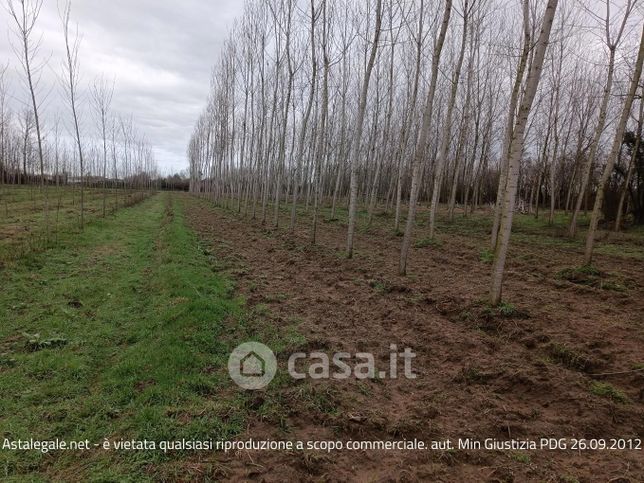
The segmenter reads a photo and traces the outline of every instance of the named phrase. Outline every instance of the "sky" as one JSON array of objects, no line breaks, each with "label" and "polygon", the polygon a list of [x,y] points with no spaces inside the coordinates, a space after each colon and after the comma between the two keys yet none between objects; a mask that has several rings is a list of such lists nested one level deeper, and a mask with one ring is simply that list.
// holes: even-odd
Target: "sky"
[{"label": "sky", "polygon": [[[175,172],[187,168],[186,148],[195,122],[207,100],[211,71],[234,19],[242,14],[244,0],[75,0],[72,4],[71,21],[77,24],[81,40],[79,56],[80,68],[80,96],[83,106],[82,118],[83,136],[96,136],[90,105],[89,87],[100,74],[116,83],[111,107],[115,113],[127,116],[132,115],[138,131],[144,134],[154,151],[161,173]],[[64,55],[64,42],[59,11],[64,6],[62,0],[44,0],[39,18],[34,31],[34,38],[42,37],[37,59],[43,64],[38,91],[46,124],[54,112],[59,111],[66,117],[70,117],[60,80]],[[9,64],[7,74],[12,108],[19,110],[27,100],[27,92],[19,62],[12,48],[16,43],[13,20],[6,9],[6,0],[0,0],[0,66]]]}]

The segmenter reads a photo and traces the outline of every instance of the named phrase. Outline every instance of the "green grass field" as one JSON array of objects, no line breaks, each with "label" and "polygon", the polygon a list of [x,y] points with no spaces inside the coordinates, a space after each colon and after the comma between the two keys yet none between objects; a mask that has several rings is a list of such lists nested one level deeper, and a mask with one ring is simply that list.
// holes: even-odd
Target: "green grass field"
[{"label": "green grass field", "polygon": [[[0,189],[0,263],[18,258],[27,253],[44,249],[56,245],[60,234],[79,231],[80,223],[80,189],[72,185],[63,187],[49,186],[47,190],[49,227],[45,226],[45,195],[38,186],[28,185],[24,186],[2,185]],[[107,191],[105,199],[106,214],[110,214],[124,207],[134,204],[149,195],[149,192],[117,189]],[[86,223],[103,216],[103,189],[87,188],[84,191],[84,219]]]},{"label": "green grass field", "polygon": [[[0,431],[2,439],[88,439],[93,443],[122,438],[148,439],[223,438],[241,430],[244,418],[242,396],[218,397],[223,377],[207,368],[224,366],[236,339],[226,336],[225,320],[243,320],[243,301],[232,298],[230,284],[210,269],[207,256],[183,223],[181,206],[164,193],[88,226],[83,233],[65,241],[68,248],[55,248],[41,254],[32,254],[3,274],[3,289],[0,293],[0,351]],[[138,481],[148,476],[145,465],[164,456],[157,452],[111,452],[92,450],[83,453],[63,452],[54,457],[35,452],[0,451],[0,478],[4,480],[86,479],[105,481]]]}]

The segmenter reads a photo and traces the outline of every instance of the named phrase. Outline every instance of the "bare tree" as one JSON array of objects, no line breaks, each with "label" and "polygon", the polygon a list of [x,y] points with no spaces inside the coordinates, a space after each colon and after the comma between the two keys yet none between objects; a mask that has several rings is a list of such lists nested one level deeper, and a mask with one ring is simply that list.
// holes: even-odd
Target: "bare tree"
[{"label": "bare tree", "polygon": [[321,167],[326,152],[328,115],[329,109],[329,78],[330,62],[328,49],[329,25],[329,18],[327,6],[327,0],[322,0],[322,27],[321,31],[322,37],[321,41],[323,65],[323,73],[321,99],[321,116],[319,128],[318,143],[316,149],[314,171],[313,175],[314,193],[314,202],[312,228],[311,240],[314,245],[316,242],[318,213],[321,183]]},{"label": "bare tree", "polygon": [[429,237],[434,239],[435,231],[435,218],[437,207],[439,201],[443,176],[443,169],[445,165],[451,139],[452,123],[453,114],[461,73],[466,48],[470,7],[468,0],[464,0],[463,11],[463,26],[460,49],[451,81],[451,88],[443,130],[441,143],[435,164],[434,173],[434,181],[430,208],[429,223]]},{"label": "bare tree", "polygon": [[406,274],[408,252],[410,248],[413,229],[415,221],[415,215],[419,189],[422,178],[422,170],[428,136],[432,126],[433,107],[441,55],[450,19],[452,8],[452,0],[446,0],[440,31],[435,43],[432,59],[431,81],[427,93],[421,128],[416,145],[416,150],[412,166],[411,184],[406,225],[402,244],[399,268],[400,275]]},{"label": "bare tree", "polygon": [[558,0],[548,0],[544,15],[541,29],[526,81],[525,88],[514,127],[509,150],[507,184],[504,191],[500,227],[494,257],[490,294],[490,300],[493,305],[499,304],[501,300],[505,262],[509,245],[519,174],[519,170],[524,144],[524,135],[528,119],[541,77],[542,68],[558,3]]},{"label": "bare tree", "polygon": [[63,72],[66,86],[65,89],[72,113],[75,138],[78,151],[80,172],[80,226],[82,230],[84,226],[84,162],[82,145],[79,124],[78,105],[77,107],[78,97],[77,91],[79,79],[79,53],[80,39],[77,28],[73,39],[71,39],[70,26],[71,2],[67,2],[61,14],[61,19],[65,44],[66,59],[63,65]]},{"label": "bare tree", "polygon": [[591,172],[599,149],[601,137],[605,127],[608,109],[608,105],[610,98],[614,79],[616,51],[622,40],[628,19],[637,4],[637,0],[626,0],[627,2],[623,9],[621,21],[615,35],[611,31],[611,0],[605,0],[605,16],[602,21],[605,35],[604,41],[609,53],[608,65],[607,69],[605,86],[599,112],[599,115],[593,139],[588,157],[584,165],[579,192],[569,225],[569,232],[570,236],[575,236],[576,232],[578,215],[583,201],[587,191]]},{"label": "bare tree", "polygon": [[109,85],[103,76],[94,81],[91,90],[92,98],[96,115],[99,121],[103,148],[103,168],[102,172],[103,182],[103,192],[102,215],[104,218],[106,214],[107,184],[107,119],[113,95],[114,85]]},{"label": "bare tree", "polygon": [[609,178],[612,173],[623,139],[626,126],[642,72],[642,66],[644,59],[644,27],[643,25],[638,55],[634,70],[631,79],[629,90],[626,96],[613,141],[602,176],[599,182],[587,235],[584,258],[585,265],[590,265],[592,260],[595,238],[601,210],[604,198],[605,188]]},{"label": "bare tree", "polygon": [[[9,128],[9,124],[7,104],[7,88],[5,80],[5,74],[8,66],[2,66],[0,69],[0,189],[6,183],[9,171],[9,166],[7,152],[8,143],[7,140]],[[5,200],[5,212],[7,208],[7,204]],[[2,192],[0,192],[0,196],[2,196]]]},{"label": "bare tree", "polygon": [[512,141],[515,122],[517,105],[519,101],[520,92],[531,46],[531,34],[529,4],[529,0],[522,0],[523,14],[523,39],[522,50],[517,65],[517,69],[511,94],[505,129],[500,161],[500,173],[496,197],[496,201],[491,236],[491,247],[494,251],[496,247],[503,202],[503,194],[506,188],[509,162],[509,155],[510,145]]},{"label": "bare tree", "polygon": [[350,158],[350,187],[349,210],[348,232],[347,239],[347,255],[350,259],[353,255],[354,236],[356,220],[358,189],[357,169],[360,150],[360,141],[362,134],[367,101],[367,97],[371,75],[375,61],[381,32],[383,8],[382,7],[382,0],[377,0],[375,15],[375,24],[373,41],[371,43],[370,53],[363,80],[359,103],[355,128],[352,133],[354,138]]},{"label": "bare tree", "polygon": [[394,230],[398,233],[400,226],[404,163],[404,157],[410,137],[414,115],[414,111],[417,103],[421,66],[422,50],[423,46],[424,16],[424,0],[420,0],[419,9],[417,30],[413,36],[413,41],[415,45],[415,67],[411,90],[411,94],[408,98],[408,104],[406,107],[400,134],[396,183],[396,202],[394,226]]},{"label": "bare tree", "polygon": [[275,188],[273,225],[277,228],[279,219],[279,207],[281,196],[281,175],[284,168],[284,164],[286,153],[286,142],[288,131],[288,117],[295,73],[293,62],[291,54],[293,8],[294,10],[293,0],[285,0],[285,4],[281,3],[279,12],[275,12],[269,4],[276,26],[280,30],[275,34],[281,38],[282,32],[284,36],[288,76],[287,85],[287,93],[282,108],[282,128],[280,133],[277,165],[275,169]]},{"label": "bare tree", "polygon": [[296,211],[302,173],[303,158],[305,147],[307,128],[311,114],[314,100],[317,80],[317,61],[315,43],[315,28],[317,17],[315,6],[315,0],[310,0],[310,38],[311,60],[311,77],[308,97],[300,131],[297,150],[295,156],[296,167],[293,179],[292,202],[291,209],[290,228],[291,232],[295,229]]},{"label": "bare tree", "polygon": [[13,47],[16,54],[20,60],[25,73],[29,90],[36,132],[40,170],[40,185],[44,195],[44,204],[43,209],[45,222],[46,240],[49,236],[49,210],[48,195],[45,182],[44,161],[43,142],[41,132],[41,124],[39,114],[38,103],[36,99],[36,79],[42,66],[35,64],[40,41],[32,42],[33,31],[39,16],[42,5],[42,0],[8,0],[8,10],[16,25],[16,34],[20,42],[20,47]]}]

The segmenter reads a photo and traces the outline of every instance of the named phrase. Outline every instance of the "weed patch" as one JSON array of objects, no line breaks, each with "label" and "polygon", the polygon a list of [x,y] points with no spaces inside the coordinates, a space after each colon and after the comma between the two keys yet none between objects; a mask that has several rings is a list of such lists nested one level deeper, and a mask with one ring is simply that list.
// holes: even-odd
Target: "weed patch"
[{"label": "weed patch", "polygon": [[491,251],[487,249],[480,251],[479,257],[480,261],[487,264],[491,264],[494,260],[494,253]]},{"label": "weed patch", "polygon": [[575,284],[588,286],[601,289],[622,292],[626,291],[627,287],[623,282],[616,280],[609,274],[601,271],[595,267],[587,265],[582,267],[572,268],[566,268],[558,272],[556,276],[557,279],[564,280]]},{"label": "weed patch", "polygon": [[590,389],[591,393],[597,396],[608,398],[616,402],[624,404],[629,402],[628,397],[624,393],[617,389],[613,386],[607,383],[597,382],[596,381],[591,383]]},{"label": "weed patch", "polygon": [[416,241],[414,245],[417,248],[434,247],[438,247],[442,246],[442,242],[439,240],[435,238],[431,238],[427,237],[428,238],[423,238]]},{"label": "weed patch", "polygon": [[565,345],[556,343],[552,343],[548,345],[547,350],[548,354],[552,360],[574,370],[583,371],[588,371],[594,369],[596,366],[591,359],[569,347]]}]

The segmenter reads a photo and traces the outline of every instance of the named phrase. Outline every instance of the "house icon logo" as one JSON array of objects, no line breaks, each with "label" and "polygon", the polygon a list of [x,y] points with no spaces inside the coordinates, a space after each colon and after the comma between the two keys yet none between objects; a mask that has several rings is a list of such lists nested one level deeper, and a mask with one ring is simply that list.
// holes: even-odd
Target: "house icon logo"
[{"label": "house icon logo", "polygon": [[256,342],[247,342],[241,344],[234,349],[229,358],[228,363],[228,367],[229,373],[232,379],[236,384],[245,389],[260,389],[268,385],[275,375],[277,368],[277,362],[274,353],[266,345]]},{"label": "house icon logo", "polygon": [[265,362],[259,355],[254,352],[249,352],[241,361],[241,373],[245,376],[256,376],[263,377],[265,374]]}]

